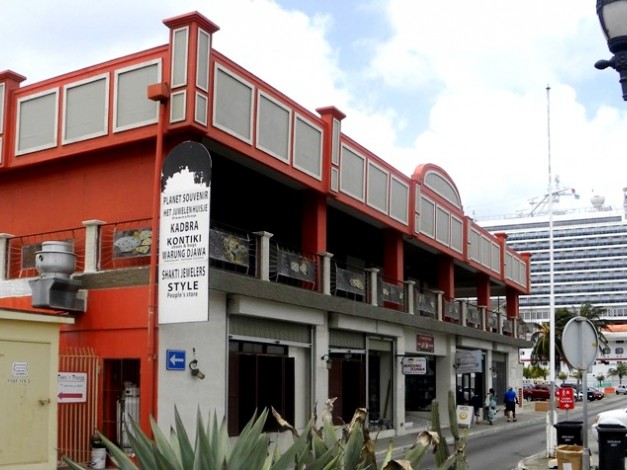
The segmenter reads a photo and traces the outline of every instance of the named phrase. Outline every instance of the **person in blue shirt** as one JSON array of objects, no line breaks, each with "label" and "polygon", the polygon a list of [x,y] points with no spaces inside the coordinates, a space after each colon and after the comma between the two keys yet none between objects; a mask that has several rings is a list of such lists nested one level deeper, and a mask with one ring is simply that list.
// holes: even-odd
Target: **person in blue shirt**
[{"label": "person in blue shirt", "polygon": [[516,393],[510,385],[504,395],[505,413],[507,417],[507,422],[511,422],[512,418],[515,423],[517,421],[516,416],[516,406],[518,403],[518,397]]}]

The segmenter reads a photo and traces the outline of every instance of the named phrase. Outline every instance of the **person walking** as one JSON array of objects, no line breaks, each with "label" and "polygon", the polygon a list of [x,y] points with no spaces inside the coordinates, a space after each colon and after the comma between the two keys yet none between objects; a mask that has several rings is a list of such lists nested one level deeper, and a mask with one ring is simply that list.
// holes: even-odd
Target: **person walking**
[{"label": "person walking", "polygon": [[482,399],[480,395],[473,390],[472,393],[472,397],[470,401],[470,403],[473,407],[474,417],[475,422],[479,423],[481,421],[481,417]]},{"label": "person walking", "polygon": [[518,404],[518,397],[516,393],[510,385],[504,395],[505,413],[507,417],[507,422],[511,422],[509,421],[513,419],[513,423],[517,421],[516,416],[516,407]]},{"label": "person walking", "polygon": [[497,405],[495,392],[493,388],[490,388],[487,394],[485,399],[484,406],[486,410],[486,414],[487,420],[492,426],[496,418],[497,409]]}]

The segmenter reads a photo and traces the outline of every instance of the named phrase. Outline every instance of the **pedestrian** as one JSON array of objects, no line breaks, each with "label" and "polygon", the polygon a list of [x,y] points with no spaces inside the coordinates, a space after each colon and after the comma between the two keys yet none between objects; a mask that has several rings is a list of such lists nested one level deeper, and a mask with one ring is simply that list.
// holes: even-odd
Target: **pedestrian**
[{"label": "pedestrian", "polygon": [[516,416],[516,407],[518,404],[518,397],[516,393],[510,385],[504,395],[505,413],[507,417],[507,422],[513,419],[513,423],[517,421]]},{"label": "pedestrian", "polygon": [[475,422],[478,422],[477,423],[481,421],[481,416],[482,400],[480,395],[478,394],[473,390],[473,394],[471,400],[470,399],[471,404],[473,407]]},{"label": "pedestrian", "polygon": [[497,405],[495,392],[493,388],[490,388],[486,396],[485,400],[484,405],[486,412],[487,419],[490,425],[494,425],[493,424],[496,418],[497,409]]}]

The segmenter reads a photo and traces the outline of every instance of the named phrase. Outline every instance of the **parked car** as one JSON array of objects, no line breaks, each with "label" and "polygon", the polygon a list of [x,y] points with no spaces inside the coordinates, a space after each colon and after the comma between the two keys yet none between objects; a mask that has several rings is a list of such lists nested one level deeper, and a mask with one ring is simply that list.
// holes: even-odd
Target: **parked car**
[{"label": "parked car", "polygon": [[582,401],[583,399],[583,392],[582,392],[580,387],[579,386],[578,388],[576,384],[566,383],[562,383],[559,388],[572,388],[573,390],[573,394],[575,401]]},{"label": "parked car", "polygon": [[615,389],[616,394],[618,395],[623,394],[623,395],[627,395],[627,385],[621,384],[619,384]]},{"label": "parked car", "polygon": [[605,411],[600,413],[594,418],[591,426],[591,430],[594,438],[598,441],[598,435],[597,426],[600,424],[606,424],[621,425],[627,427],[627,408],[622,408]]},{"label": "parked car", "polygon": [[523,398],[528,401],[545,400],[549,400],[550,396],[550,385],[541,385],[537,384],[530,388],[526,389],[523,388]]},{"label": "parked car", "polygon": [[589,401],[600,400],[604,398],[604,392],[598,389],[592,387],[588,387],[588,399]]}]

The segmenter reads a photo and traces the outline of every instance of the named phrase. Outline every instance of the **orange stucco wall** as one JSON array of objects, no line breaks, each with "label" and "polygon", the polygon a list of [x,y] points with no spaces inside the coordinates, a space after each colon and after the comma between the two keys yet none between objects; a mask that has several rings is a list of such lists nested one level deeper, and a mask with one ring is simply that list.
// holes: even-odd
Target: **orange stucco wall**
[{"label": "orange stucco wall", "polygon": [[[0,173],[0,211],[4,227],[11,227],[12,232],[19,234],[38,233],[56,230],[60,227],[80,227],[82,221],[97,218],[106,222],[108,218],[115,221],[148,218],[151,214],[154,153],[153,145],[146,145],[135,152],[125,149],[123,158],[118,158],[114,150],[38,165],[20,170],[26,173],[29,184],[24,185],[24,179]],[[113,165],[112,160],[119,160]]]}]

